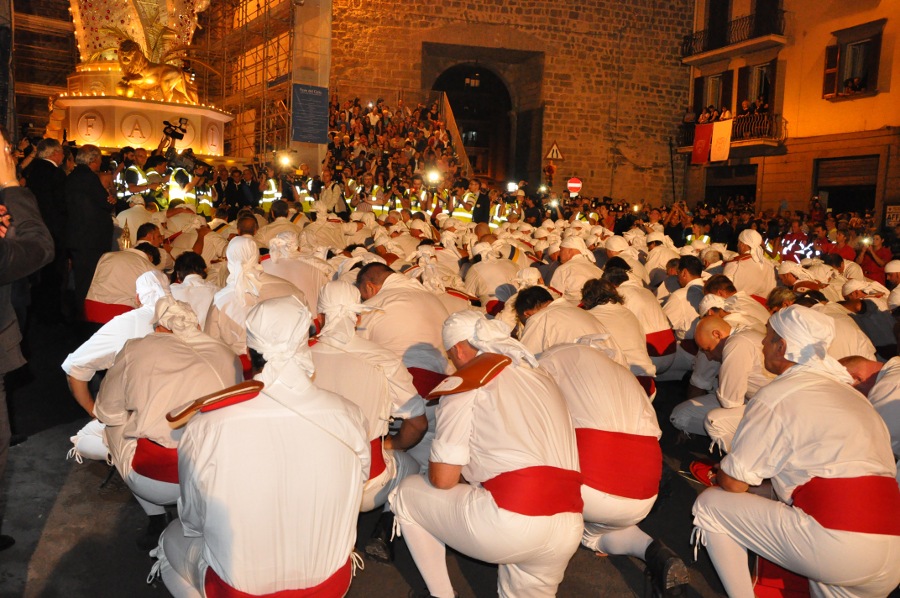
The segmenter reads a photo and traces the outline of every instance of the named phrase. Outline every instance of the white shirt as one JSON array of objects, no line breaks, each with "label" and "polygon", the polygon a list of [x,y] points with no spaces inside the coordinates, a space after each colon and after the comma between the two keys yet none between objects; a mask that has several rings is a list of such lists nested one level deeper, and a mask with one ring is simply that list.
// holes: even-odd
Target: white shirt
[{"label": "white shirt", "polygon": [[669,295],[662,307],[663,311],[670,323],[674,333],[678,340],[693,339],[694,331],[699,318],[697,308],[703,296],[702,289],[704,282],[701,277],[688,282],[688,284]]},{"label": "white shirt", "polygon": [[733,440],[731,451],[721,462],[721,468],[729,475],[751,485],[759,485],[764,479],[770,479],[779,498],[789,504],[794,489],[814,477],[833,478],[875,475],[895,477],[896,470],[886,426],[865,397],[849,386],[827,375],[794,366],[758,392],[748,405]]},{"label": "white shirt", "polygon": [[828,354],[838,360],[844,357],[859,355],[871,360],[876,360],[876,350],[871,341],[859,327],[850,315],[849,311],[838,303],[828,303],[814,306],[811,308],[834,318],[835,328],[835,336],[828,350]]},{"label": "white shirt", "polygon": [[723,408],[739,407],[756,394],[758,390],[771,382],[775,377],[765,369],[763,364],[762,343],[764,334],[752,329],[746,329],[731,333],[724,343],[721,366],[719,370],[719,380],[716,396]]},{"label": "white shirt", "polygon": [[585,335],[610,333],[594,316],[563,298],[558,298],[545,307],[528,318],[520,341],[535,355],[555,345],[563,343],[570,343]]},{"label": "white shirt", "polygon": [[[258,596],[286,589],[308,588],[321,583],[347,562],[356,540],[356,525],[363,488],[370,467],[370,446],[365,433],[365,421],[358,407],[335,394],[317,388],[300,372],[282,372],[280,379],[249,401],[194,416],[186,427],[178,449],[181,496],[178,505],[185,536],[203,538],[201,561],[208,563],[225,583],[238,590]],[[271,397],[291,404],[290,410]]]},{"label": "white shirt", "polygon": [[380,308],[364,314],[358,330],[359,335],[391,351],[401,359],[406,367],[416,367],[439,373],[450,373],[451,367],[444,352],[441,332],[444,321],[450,315],[437,297],[428,291],[418,282],[399,274],[390,274],[378,293],[366,301],[364,305]]},{"label": "white shirt", "polygon": [[660,438],[662,433],[657,422],[656,413],[645,391],[627,369],[611,360],[604,352],[585,344],[560,344],[544,352],[539,359],[540,366],[548,371],[559,387],[567,404],[575,428],[585,428]]},{"label": "white shirt", "polygon": [[511,261],[507,259],[487,259],[474,264],[468,269],[465,279],[465,292],[478,297],[482,305],[486,307],[488,302],[497,299],[497,290],[499,286],[511,284],[515,279],[519,268]]},{"label": "white shirt", "polygon": [[154,306],[144,306],[117,316],[103,326],[74,352],[68,355],[61,366],[65,373],[80,381],[89,382],[96,372],[109,369],[114,363],[116,355],[129,339],[144,337],[153,332]]},{"label": "white shirt", "polygon": [[323,270],[309,263],[303,258],[282,258],[277,261],[270,259],[263,260],[261,264],[265,272],[290,282],[302,292],[313,315],[317,314],[318,296],[321,288],[332,279]]},{"label": "white shirt", "polygon": [[893,453],[900,456],[900,357],[894,357],[885,364],[877,375],[876,382],[868,393],[868,398],[887,426],[891,440]]},{"label": "white shirt", "polygon": [[204,279],[200,276],[196,274],[190,274],[180,283],[175,283],[170,286],[171,293],[175,299],[188,303],[197,316],[202,330],[205,326],[206,321],[214,297],[219,289],[215,284]]},{"label": "white shirt", "polygon": [[754,325],[764,332],[770,314],[766,308],[758,301],[745,292],[739,291],[725,300],[725,310],[733,314],[737,314],[744,318],[748,324]]},{"label": "white shirt", "polygon": [[302,232],[302,228],[294,224],[287,217],[277,217],[275,220],[259,229],[256,234],[255,239],[259,244],[268,247],[269,241],[277,235],[283,232],[291,232],[298,235]]},{"label": "white shirt", "polygon": [[645,336],[637,319],[631,311],[622,304],[609,303],[604,305],[598,305],[587,311],[594,316],[610,333],[622,352],[631,372],[636,376],[648,376],[652,377],[656,375],[656,368],[649,356]]},{"label": "white shirt", "polygon": [[126,305],[132,307],[138,307],[136,296],[136,281],[143,273],[156,269],[145,253],[136,249],[130,248],[125,250],[104,253],[97,265],[86,299],[108,304]]},{"label": "white shirt", "polygon": [[649,277],[649,285],[652,289],[656,289],[666,279],[666,266],[669,260],[680,258],[678,254],[665,245],[655,247],[649,252],[645,267]]},{"label": "white shirt", "polygon": [[120,228],[124,229],[127,223],[132,247],[136,244],[136,236],[138,228],[142,225],[151,221],[152,213],[147,210],[143,205],[134,205],[119,213],[116,218]]},{"label": "white shirt", "polygon": [[579,470],[575,433],[563,398],[551,377],[543,369],[511,364],[485,386],[472,391],[443,397],[437,409],[437,429],[431,452],[431,461],[462,466],[462,474],[470,483],[481,483],[503,473],[535,466],[549,466],[575,471]]},{"label": "white shirt", "polygon": [[603,271],[583,255],[577,255],[556,269],[549,284],[553,288],[559,291],[564,298],[576,303],[580,302],[582,297],[581,293],[585,282],[589,280],[602,278]]},{"label": "white shirt", "polygon": [[763,297],[767,297],[769,293],[776,285],[774,266],[768,260],[763,259],[762,263],[757,263],[752,259],[733,260],[725,265],[723,273],[731,279],[737,290],[746,292],[748,294]]},{"label": "white shirt", "polygon": [[635,316],[638,321],[645,336],[649,334],[671,329],[670,323],[653,293],[645,288],[635,281],[627,280],[616,289],[625,301],[625,305]]}]

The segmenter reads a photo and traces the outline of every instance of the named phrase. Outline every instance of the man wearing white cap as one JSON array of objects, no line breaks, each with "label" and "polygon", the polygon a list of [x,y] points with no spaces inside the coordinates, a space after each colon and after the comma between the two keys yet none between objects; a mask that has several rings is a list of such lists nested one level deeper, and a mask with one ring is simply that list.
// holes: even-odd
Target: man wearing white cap
[{"label": "man wearing white cap", "polygon": [[759,297],[765,298],[776,284],[773,266],[766,260],[762,246],[763,240],[760,234],[752,229],[745,229],[738,237],[738,256],[726,264],[723,273],[731,279],[737,289]]},{"label": "man wearing white cap", "polygon": [[[158,300],[169,294],[169,285],[165,275],[157,270],[151,270],[141,275],[136,282],[136,293],[140,307],[113,318],[65,359],[61,366],[66,375],[69,388],[78,404],[90,415],[94,416],[94,401],[89,388],[89,383],[97,372],[108,369],[113,366],[117,354],[129,339],[144,337],[154,331],[155,306]],[[103,426],[94,419],[71,438],[74,446],[69,455],[79,460],[83,457],[104,461],[108,451],[103,438]]]},{"label": "man wearing white cap", "polygon": [[900,260],[890,260],[885,266],[885,272],[886,284],[891,290],[888,299],[888,308],[892,311],[900,306]]},{"label": "man wearing white cap", "polygon": [[197,317],[189,305],[166,295],[155,304],[155,333],[126,342],[103,381],[94,408],[97,419],[106,426],[104,436],[114,465],[150,519],[147,534],[138,541],[140,547],[148,550],[154,547],[166,524],[165,505],[173,505],[179,497],[177,451],[181,430],[173,430],[165,418],[166,413],[184,403],[186,398],[199,397],[235,384],[241,380],[240,362],[227,346],[200,331]]},{"label": "man wearing white cap", "polygon": [[647,235],[647,244],[649,251],[646,262],[644,266],[648,274],[650,282],[649,286],[654,292],[665,279],[667,275],[666,270],[666,266],[669,261],[681,257],[674,250],[670,240],[662,232],[652,232]]},{"label": "man wearing white cap", "polygon": [[[360,511],[365,512],[384,505],[390,492],[406,477],[419,471],[419,464],[404,451],[414,446],[424,437],[428,424],[425,414],[425,402],[413,386],[412,377],[395,354],[357,335],[355,328],[359,315],[369,309],[362,303],[358,289],[347,282],[333,281],[325,285],[320,294],[319,317],[325,324],[311,349],[316,371],[315,382],[317,386],[343,396],[360,407],[368,423],[367,436],[371,446],[372,463],[368,480],[365,484]],[[392,519],[381,524],[377,530],[380,547],[372,549],[381,560],[390,560],[387,544],[390,540]],[[402,420],[398,432],[392,436],[387,433],[390,420]]]},{"label": "man wearing white cap", "polygon": [[[575,435],[566,406],[555,383],[524,346],[509,337],[509,327],[473,312],[460,312],[448,318],[443,327],[443,342],[458,372],[434,389],[434,396],[442,396],[438,411],[438,429],[431,453],[428,480],[418,475],[405,479],[390,500],[402,534],[427,585],[429,596],[452,598],[455,594],[447,571],[445,545],[474,558],[499,564],[498,593],[502,598],[555,596],[567,565],[578,545],[583,530],[581,488]],[[470,483],[459,484],[461,474]]]},{"label": "man wearing white cap", "polygon": [[650,282],[649,274],[640,260],[637,248],[631,246],[625,238],[618,236],[613,236],[606,240],[605,246],[607,258],[619,257],[626,261],[631,268],[632,275],[642,282],[645,286],[649,286]]},{"label": "man wearing white cap", "polygon": [[[844,368],[826,353],[835,331],[830,318],[795,304],[771,316],[763,344],[765,367],[778,378],[758,392],[747,408],[728,455],[723,460],[717,475],[718,486],[707,490],[697,498],[693,511],[698,542],[706,546],[728,596],[753,596],[753,583],[747,565],[747,549],[789,570],[809,578],[813,596],[885,596],[900,584],[900,495],[887,427],[863,395],[848,386],[853,380]],[[748,489],[770,479],[778,501],[750,493]]]},{"label": "man wearing white cap", "polygon": [[317,300],[319,292],[323,285],[331,279],[332,269],[326,262],[308,255],[301,254],[298,247],[298,237],[295,233],[288,231],[282,231],[269,240],[269,258],[261,261],[264,272],[290,282],[301,291],[312,313],[317,313]]},{"label": "man wearing white cap", "polygon": [[560,266],[553,272],[550,286],[562,294],[564,298],[576,304],[581,301],[581,290],[585,281],[602,277],[602,270],[595,265],[595,257],[588,249],[583,239],[578,236],[570,236],[562,240],[560,245],[559,258]]},{"label": "man wearing white cap", "polygon": [[514,281],[519,269],[511,260],[500,257],[489,242],[479,242],[472,247],[473,263],[466,272],[465,279],[465,292],[478,297],[482,305],[488,312],[493,314],[492,304],[498,304],[497,289]]},{"label": "man wearing white cap", "polygon": [[303,228],[289,221],[289,209],[286,201],[279,199],[272,203],[269,212],[269,216],[270,222],[258,230],[256,234],[256,240],[262,247],[267,247],[271,239],[280,233],[285,232],[293,233],[299,235]]},{"label": "man wearing white cap", "polygon": [[750,327],[738,328],[717,315],[710,315],[701,319],[695,331],[695,342],[709,361],[722,364],[711,372],[713,379],[718,372],[718,380],[697,380],[697,372],[709,373],[698,364],[691,382],[693,387],[712,392],[690,398],[676,406],[671,413],[670,420],[675,428],[691,434],[707,435],[724,452],[729,452],[732,439],[743,414],[746,402],[771,381],[773,377],[764,369],[761,348],[763,333]]},{"label": "man wearing white cap", "polygon": [[156,566],[169,592],[176,596],[260,596],[300,590],[324,596],[342,596],[349,588],[352,572],[352,554],[362,489],[370,467],[370,449],[365,430],[365,419],[359,408],[346,399],[317,387],[311,380],[315,368],[307,345],[311,317],[306,307],[294,297],[280,297],[257,304],[246,317],[248,347],[254,352],[254,364],[263,368],[255,378],[266,386],[259,394],[251,393],[207,407],[188,422],[178,446],[178,466],[180,486],[179,520],[173,521],[160,538]]},{"label": "man wearing white cap", "polygon": [[627,555],[645,560],[660,594],[667,595],[688,582],[688,572],[683,562],[660,541],[653,539],[637,527],[655,503],[662,471],[662,454],[658,441],[661,435],[655,412],[644,390],[627,369],[616,363],[601,350],[581,342],[558,345],[544,352],[538,362],[555,380],[566,402],[574,424],[579,451],[579,463],[584,478],[581,490],[584,503],[585,529],[581,543],[592,550],[607,554]]},{"label": "man wearing white cap", "polygon": [[206,323],[205,331],[213,337],[223,341],[239,356],[246,354],[246,334],[245,323],[247,314],[253,306],[268,299],[285,296],[294,296],[305,305],[305,298],[300,290],[288,281],[266,273],[260,264],[257,243],[249,236],[239,236],[233,238],[228,245],[227,254],[229,275],[225,287],[215,295],[212,307]]}]

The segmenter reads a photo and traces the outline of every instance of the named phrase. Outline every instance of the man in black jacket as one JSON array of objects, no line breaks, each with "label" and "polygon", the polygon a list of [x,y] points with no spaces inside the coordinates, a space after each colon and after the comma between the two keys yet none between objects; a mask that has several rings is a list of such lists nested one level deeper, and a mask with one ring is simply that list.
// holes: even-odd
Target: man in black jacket
[{"label": "man in black jacket", "polygon": [[[3,138],[0,142],[0,527],[5,509],[5,492],[2,483],[7,463],[10,438],[10,428],[3,375],[22,366],[25,362],[19,347],[21,334],[11,300],[11,283],[30,275],[53,259],[53,241],[47,228],[42,221],[33,195],[28,190],[18,186],[15,169],[6,132],[0,129]],[[0,535],[0,551],[9,547],[15,542],[11,537]]]},{"label": "man in black jacket", "polygon": [[40,141],[36,149],[36,159],[25,169],[26,186],[34,194],[41,216],[51,235],[54,245],[54,260],[41,270],[41,279],[35,293],[35,306],[42,316],[49,320],[58,320],[62,313],[62,295],[67,267],[66,258],[65,233],[67,214],[65,198],[65,187],[66,175],[60,167],[64,157],[63,148],[57,140],[48,138]]},{"label": "man in black jacket", "polygon": [[102,254],[112,249],[113,225],[111,214],[114,204],[114,200],[99,178],[98,174],[101,163],[101,154],[98,146],[86,145],[80,148],[76,158],[76,167],[66,180],[65,193],[68,216],[66,231],[66,244],[71,253],[75,287],[76,308],[80,314],[83,310],[83,304],[92,280],[96,266]]}]

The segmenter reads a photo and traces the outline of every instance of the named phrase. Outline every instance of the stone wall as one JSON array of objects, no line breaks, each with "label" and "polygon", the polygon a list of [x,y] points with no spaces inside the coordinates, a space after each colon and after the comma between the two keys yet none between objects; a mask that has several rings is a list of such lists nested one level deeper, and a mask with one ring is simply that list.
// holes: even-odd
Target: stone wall
[{"label": "stone wall", "polygon": [[[669,145],[689,99],[689,72],[680,63],[679,49],[682,36],[692,31],[692,4],[691,0],[597,1],[590,3],[567,0],[532,0],[501,3],[490,0],[448,0],[439,3],[420,0],[333,0],[332,88],[342,99],[349,94],[384,97],[390,103],[400,90],[430,89],[439,73],[435,69],[473,61],[501,76],[509,87],[515,110],[522,111],[543,106],[542,147],[529,150],[541,159],[556,141],[565,159],[558,163],[558,181],[577,175],[584,181],[583,194],[642,200],[655,204],[672,199]],[[681,199],[683,168],[676,168],[676,193]]]}]

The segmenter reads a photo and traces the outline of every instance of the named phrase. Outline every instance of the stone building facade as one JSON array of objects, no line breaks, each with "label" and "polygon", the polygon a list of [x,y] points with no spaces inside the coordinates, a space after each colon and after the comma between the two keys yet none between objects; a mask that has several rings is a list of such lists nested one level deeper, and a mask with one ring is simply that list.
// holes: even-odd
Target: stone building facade
[{"label": "stone building facade", "polygon": [[[454,64],[476,64],[502,78],[512,102],[510,135],[512,174],[526,178],[533,187],[540,183],[544,157],[555,141],[561,153],[555,188],[560,189],[569,176],[578,176],[584,181],[583,195],[606,196],[656,204],[673,200],[673,184],[670,142],[675,136],[690,95],[688,69],[680,60],[680,40],[693,29],[693,3],[689,0],[599,0],[590,3],[567,0],[519,0],[503,3],[492,0],[450,0],[438,3],[419,0],[333,0],[331,88],[343,101],[350,94],[366,101],[383,96],[390,105],[393,98],[431,89],[439,76]],[[674,196],[682,198],[684,168],[675,168]]]}]

